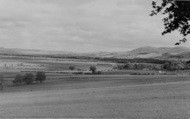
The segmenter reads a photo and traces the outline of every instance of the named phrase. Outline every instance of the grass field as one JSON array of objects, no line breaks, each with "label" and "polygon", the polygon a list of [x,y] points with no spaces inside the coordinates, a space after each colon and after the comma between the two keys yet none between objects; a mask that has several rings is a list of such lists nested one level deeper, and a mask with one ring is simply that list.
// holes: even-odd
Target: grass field
[{"label": "grass field", "polygon": [[22,71],[36,71],[40,70],[47,71],[66,71],[71,70],[68,68],[72,66],[75,67],[75,70],[80,70],[82,71],[89,70],[89,67],[92,66],[96,65],[98,70],[104,70],[111,69],[114,67],[115,63],[105,62],[89,60],[79,59],[70,59],[64,58],[66,59],[60,58],[46,58],[38,57],[14,56],[4,56],[0,55],[0,73],[2,69],[3,70],[7,70]]},{"label": "grass field", "polygon": [[6,87],[5,91],[0,93],[0,118],[12,118],[10,117],[19,118],[25,118],[29,117],[36,118],[54,118],[58,117],[73,118],[112,118],[147,119],[184,119],[189,118],[190,114],[190,77],[182,76],[138,76],[116,75],[101,75],[99,76],[77,76],[68,77],[66,76],[61,79],[53,80],[49,80],[43,84],[35,84],[27,86],[16,86]]}]

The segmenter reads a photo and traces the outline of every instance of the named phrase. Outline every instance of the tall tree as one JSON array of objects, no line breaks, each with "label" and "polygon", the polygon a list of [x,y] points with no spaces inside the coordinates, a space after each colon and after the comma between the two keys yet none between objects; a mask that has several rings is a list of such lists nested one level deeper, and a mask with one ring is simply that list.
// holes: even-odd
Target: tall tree
[{"label": "tall tree", "polygon": [[36,74],[36,79],[35,80],[40,82],[41,83],[46,80],[46,76],[45,72],[41,71],[38,71]]},{"label": "tall tree", "polygon": [[153,16],[158,14],[159,13],[164,15],[164,18],[162,19],[164,23],[165,29],[162,33],[162,35],[164,35],[168,33],[170,33],[177,30],[183,37],[184,38],[180,40],[174,45],[178,45],[182,43],[187,41],[187,35],[190,34],[190,1],[186,0],[161,0],[163,1],[158,0],[155,0],[153,1],[152,2],[153,11],[152,9],[150,16]]},{"label": "tall tree", "polygon": [[90,66],[90,71],[92,71],[92,74],[95,74],[97,70],[96,66]]},{"label": "tall tree", "polygon": [[24,77],[23,81],[28,85],[33,83],[34,79],[34,74],[30,73],[26,73],[24,76]]}]

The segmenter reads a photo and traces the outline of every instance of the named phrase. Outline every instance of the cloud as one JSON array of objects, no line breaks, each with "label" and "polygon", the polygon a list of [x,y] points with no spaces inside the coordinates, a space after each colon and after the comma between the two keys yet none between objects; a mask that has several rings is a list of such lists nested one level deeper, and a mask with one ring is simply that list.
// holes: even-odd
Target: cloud
[{"label": "cloud", "polygon": [[[0,34],[1,46],[8,47],[25,48],[40,49],[55,50],[78,51],[82,52],[89,51],[99,51],[101,50],[106,51],[118,51],[131,49],[142,46],[146,45],[157,46],[168,46],[173,45],[172,40],[165,40],[166,38],[160,35],[163,29],[161,19],[161,17],[148,17],[151,9],[151,1],[143,0],[139,1],[139,0],[69,0],[0,0]],[[169,35],[167,38],[170,39],[170,38],[175,39]],[[174,35],[177,37],[180,35]]]}]

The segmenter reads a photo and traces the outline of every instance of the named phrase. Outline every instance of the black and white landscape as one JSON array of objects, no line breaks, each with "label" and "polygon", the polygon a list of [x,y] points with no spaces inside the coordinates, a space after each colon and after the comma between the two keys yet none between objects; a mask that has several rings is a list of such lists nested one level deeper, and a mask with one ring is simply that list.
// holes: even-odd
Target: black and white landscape
[{"label": "black and white landscape", "polygon": [[[186,119],[190,117],[190,49],[188,38],[190,31],[189,21],[190,17],[188,13],[190,2],[188,1],[162,0],[164,1],[154,0],[155,2],[144,0],[0,0],[0,104],[0,118],[116,118],[139,119]],[[170,11],[165,13],[170,15],[163,25],[163,15],[159,13],[166,7],[171,7]],[[162,3],[162,7],[156,6]],[[150,12],[154,9],[156,11]],[[175,43],[179,46],[174,45]]]}]

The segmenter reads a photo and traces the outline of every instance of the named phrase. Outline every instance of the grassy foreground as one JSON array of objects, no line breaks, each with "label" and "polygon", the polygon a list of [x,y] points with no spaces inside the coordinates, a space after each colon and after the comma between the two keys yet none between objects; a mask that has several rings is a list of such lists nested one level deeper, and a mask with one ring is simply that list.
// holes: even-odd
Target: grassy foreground
[{"label": "grassy foreground", "polygon": [[73,118],[118,118],[149,119],[159,119],[163,118],[168,119],[175,119],[190,118],[190,77],[168,76],[103,76],[87,77],[72,77],[58,80],[54,81],[49,81],[41,85],[39,84],[27,86],[10,87],[6,88],[6,91],[0,93],[0,118],[8,118],[12,117],[17,118],[28,118],[26,117],[35,118],[54,118],[58,117]]}]

